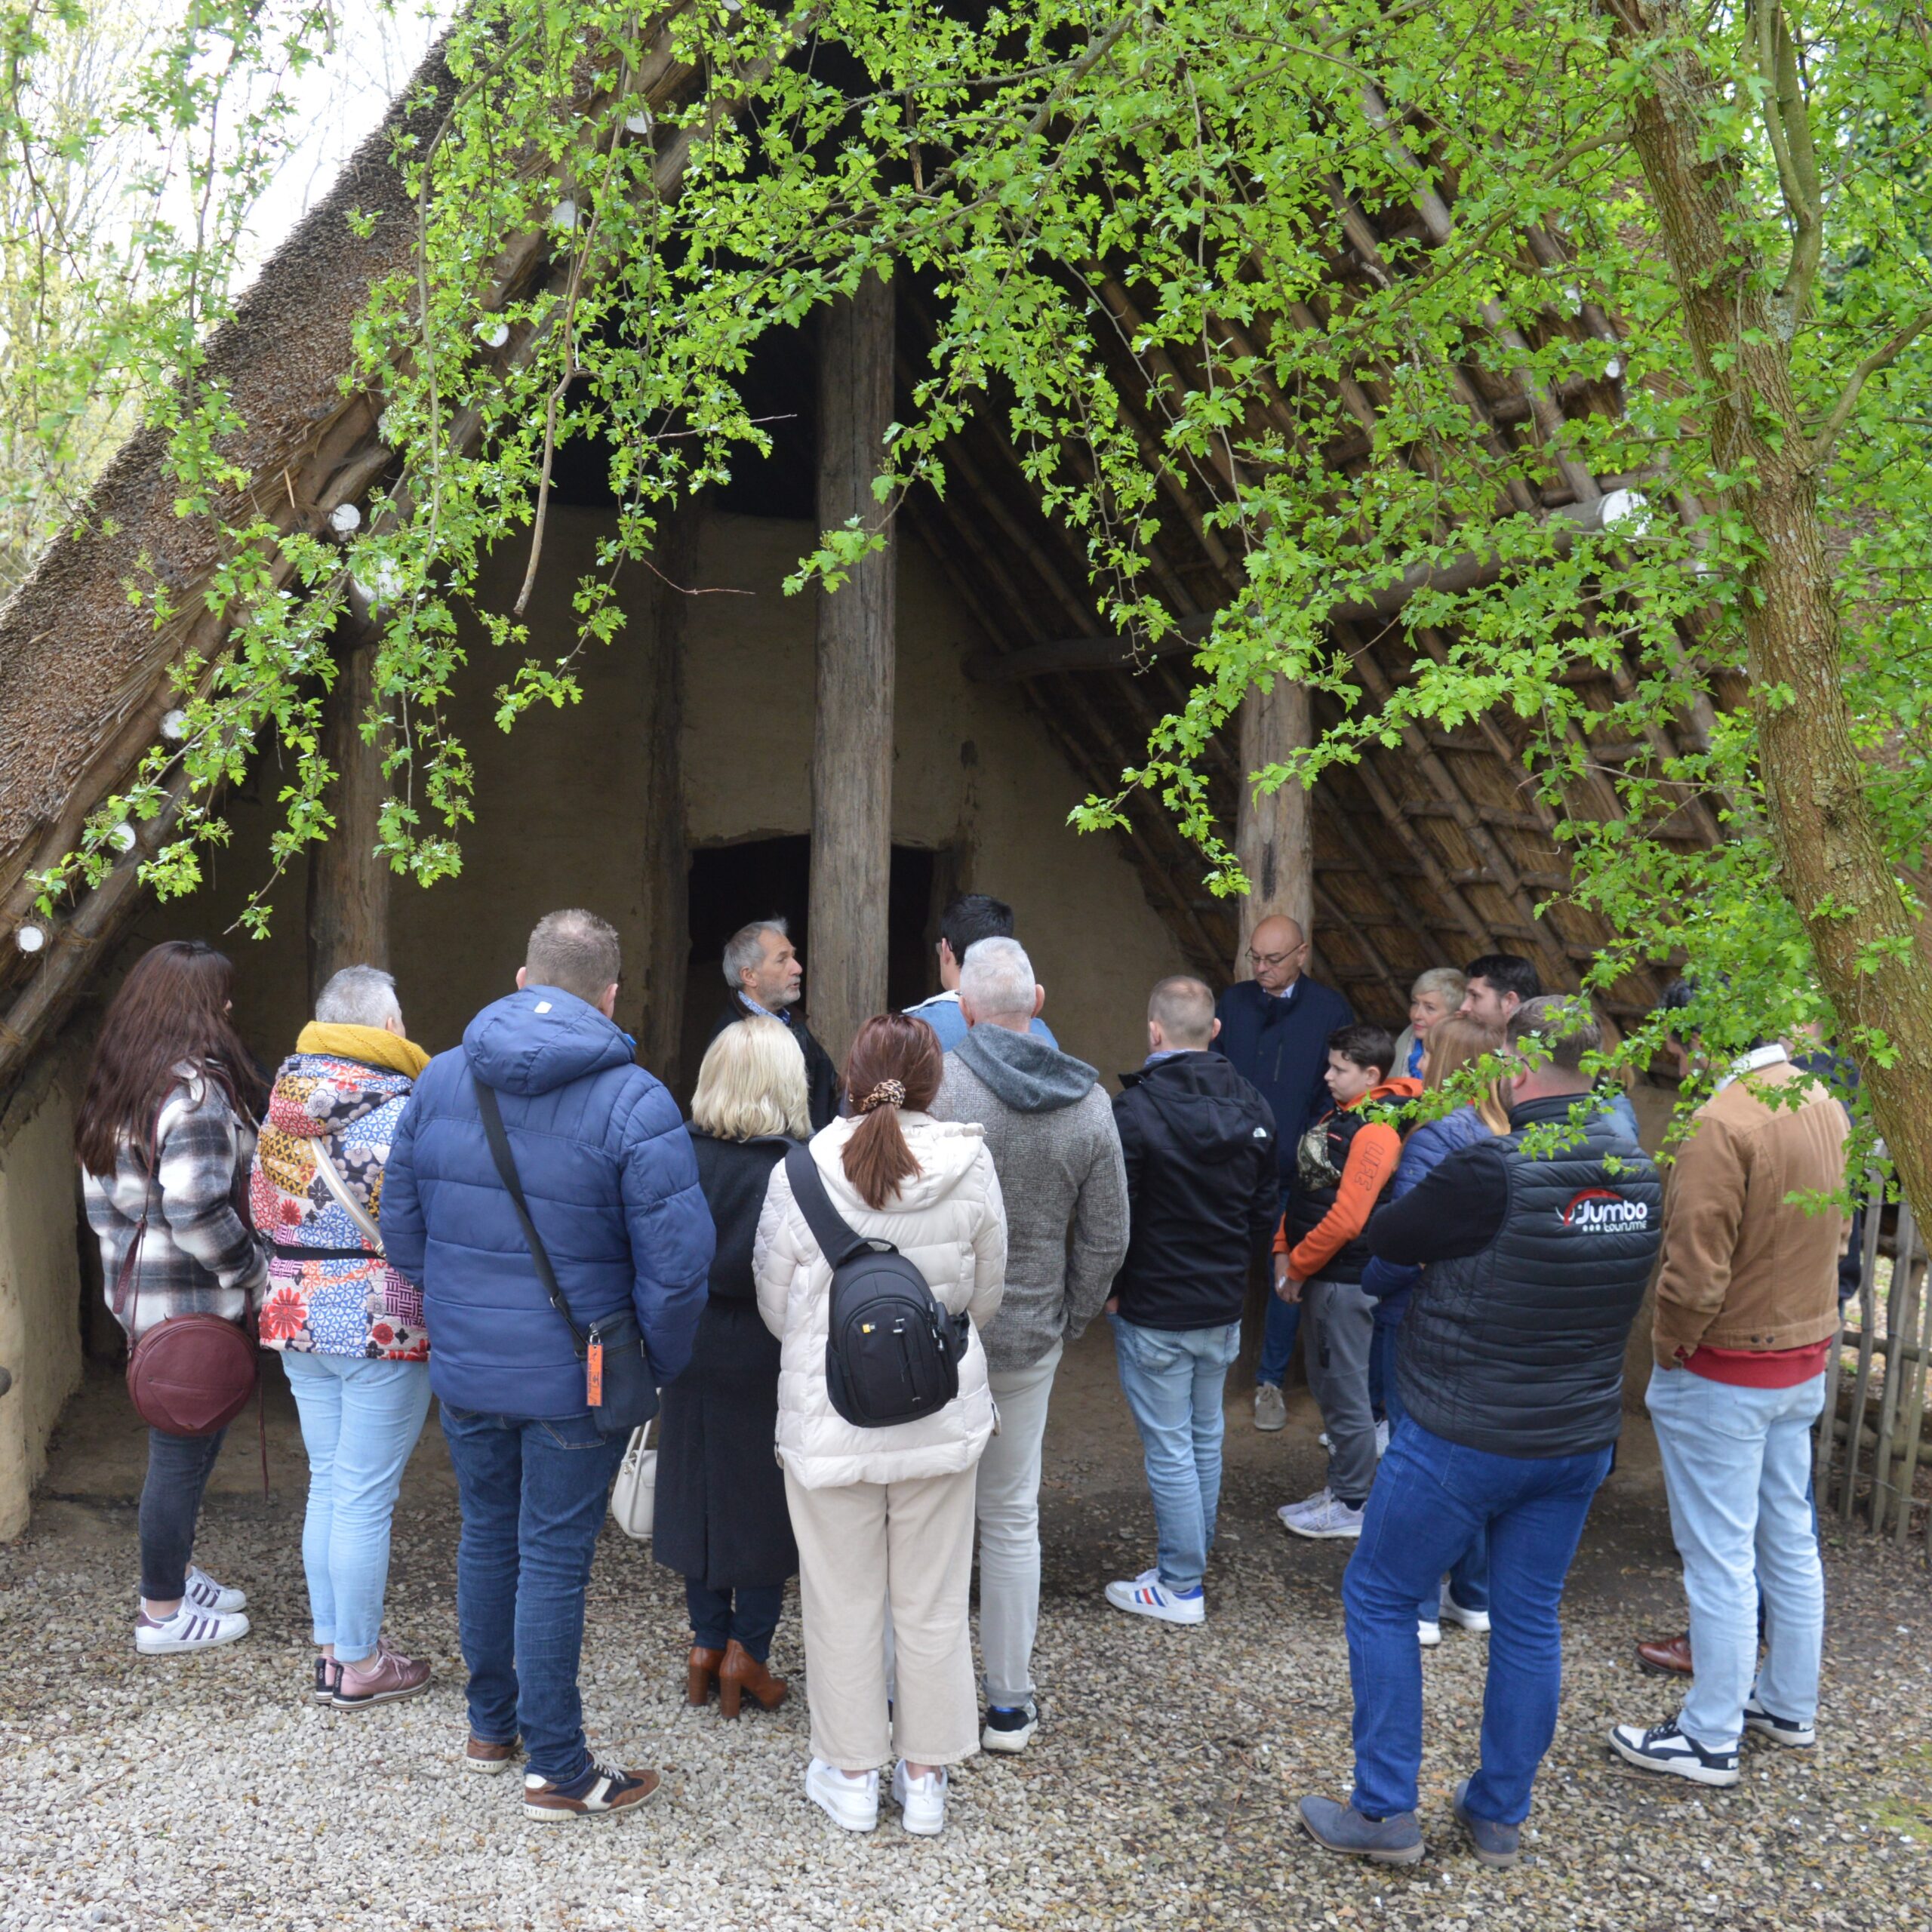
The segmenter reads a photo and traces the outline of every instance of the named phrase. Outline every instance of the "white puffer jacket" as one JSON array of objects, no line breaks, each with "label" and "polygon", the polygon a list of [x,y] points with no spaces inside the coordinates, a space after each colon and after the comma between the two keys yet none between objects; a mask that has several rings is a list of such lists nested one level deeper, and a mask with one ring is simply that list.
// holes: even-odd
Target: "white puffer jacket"
[{"label": "white puffer jacket", "polygon": [[826,1371],[831,1270],[794,1198],[783,1161],[773,1168],[755,1244],[754,1264],[761,1315],[782,1344],[777,1441],[780,1461],[802,1487],[815,1488],[908,1481],[961,1472],[975,1465],[995,1426],[985,1356],[977,1332],[997,1312],[1003,1291],[1006,1249],[1005,1215],[998,1182],[980,1127],[907,1111],[900,1115],[907,1143],[920,1168],[884,1210],[866,1207],[844,1174],[841,1155],[859,1121],[838,1118],[811,1139],[809,1149],[835,1208],[858,1234],[889,1241],[917,1266],[943,1307],[968,1314],[972,1327],[957,1398],[938,1414],[880,1429],[857,1428],[841,1417],[830,1403]]}]

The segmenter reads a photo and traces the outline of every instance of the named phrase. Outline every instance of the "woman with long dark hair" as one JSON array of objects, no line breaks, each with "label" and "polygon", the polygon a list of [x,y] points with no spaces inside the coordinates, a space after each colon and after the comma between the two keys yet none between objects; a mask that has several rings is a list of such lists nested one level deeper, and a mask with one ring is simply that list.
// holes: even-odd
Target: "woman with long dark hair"
[{"label": "woman with long dark hair", "polygon": [[[955,1398],[922,1420],[880,1427],[854,1426],[833,1407],[826,1371],[832,1269],[794,1195],[785,1164],[774,1168],[754,1247],[760,1314],[782,1343],[777,1442],[798,1553],[813,1754],[806,1775],[807,1794],[845,1829],[869,1830],[877,1823],[879,1768],[898,1754],[892,1789],[908,1832],[931,1835],[943,1829],[948,1767],[979,1749],[979,1712],[968,1617],[977,1464],[995,1422],[979,1329],[996,1313],[1004,1288],[1007,1232],[999,1183],[980,1125],[937,1121],[928,1111],[943,1073],[937,1037],[924,1021],[890,1014],[866,1020],[854,1041],[844,1076],[850,1112],[814,1135],[808,1148],[835,1212],[860,1236],[889,1241],[917,1268],[945,1312],[971,1318]],[[897,1651],[897,1696],[888,1715],[884,1620],[889,1605]]]},{"label": "woman with long dark hair", "polygon": [[[77,1143],[88,1218],[100,1241],[108,1303],[133,1343],[170,1316],[199,1312],[238,1323],[259,1302],[267,1281],[266,1255],[250,1223],[247,1180],[266,1088],[229,1017],[234,971],[228,958],[203,941],[168,941],[152,947],[134,966],[106,1012],[78,1120]],[[198,1651],[234,1641],[248,1631],[243,1592],[216,1583],[190,1561],[201,1500],[226,1431],[189,1438],[150,1427],[149,1465],[138,1513],[142,1578],[135,1647],[144,1656]]]}]

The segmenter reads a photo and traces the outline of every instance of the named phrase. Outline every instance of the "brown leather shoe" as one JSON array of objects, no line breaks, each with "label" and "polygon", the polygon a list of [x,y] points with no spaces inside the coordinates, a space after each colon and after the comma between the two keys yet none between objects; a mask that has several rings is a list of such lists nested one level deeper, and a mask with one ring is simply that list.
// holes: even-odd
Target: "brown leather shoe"
[{"label": "brown leather shoe", "polygon": [[718,1676],[721,1717],[736,1719],[740,1714],[741,1695],[749,1694],[764,1710],[775,1709],[784,1700],[787,1690],[786,1681],[773,1677],[765,1664],[752,1657],[735,1639],[729,1643]]},{"label": "brown leather shoe", "polygon": [[702,1708],[706,1704],[728,1652],[712,1647],[694,1645],[690,1651],[688,1660],[687,1700],[691,1707]]},{"label": "brown leather shoe", "polygon": [[1690,1676],[1694,1674],[1690,1640],[1687,1632],[1672,1638],[1639,1641],[1635,1647],[1641,1666],[1655,1674]]},{"label": "brown leather shoe", "polygon": [[520,1753],[520,1740],[513,1739],[506,1743],[489,1742],[472,1735],[468,1740],[463,1761],[466,1770],[488,1775],[498,1774],[509,1767]]}]

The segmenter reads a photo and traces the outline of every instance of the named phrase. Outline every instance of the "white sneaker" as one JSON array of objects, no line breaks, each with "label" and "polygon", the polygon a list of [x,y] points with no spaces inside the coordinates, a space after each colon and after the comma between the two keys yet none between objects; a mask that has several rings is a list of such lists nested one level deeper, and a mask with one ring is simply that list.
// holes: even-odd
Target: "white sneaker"
[{"label": "white sneaker", "polygon": [[906,1832],[918,1835],[938,1835],[944,1829],[949,1774],[944,1767],[915,1779],[909,1775],[906,1763],[903,1758],[895,1765],[891,1786],[893,1798],[901,1806],[902,1824]]},{"label": "white sneaker", "polygon": [[1440,1595],[1440,1616],[1442,1621],[1454,1623],[1470,1632],[1479,1634],[1487,1634],[1492,1627],[1490,1614],[1487,1610],[1465,1608],[1455,1601],[1450,1586],[1446,1581],[1441,1586]]},{"label": "white sneaker", "polygon": [[1378,1460],[1386,1455],[1389,1444],[1391,1433],[1391,1426],[1386,1419],[1375,1423],[1376,1451]]},{"label": "white sneaker", "polygon": [[1287,1417],[1284,1396],[1280,1386],[1263,1383],[1256,1386],[1254,1403],[1254,1427],[1260,1432],[1275,1432],[1284,1429]]},{"label": "white sneaker", "polygon": [[220,1585],[197,1566],[190,1565],[186,1572],[183,1602],[201,1610],[227,1614],[245,1610],[247,1598],[242,1590]]},{"label": "white sneaker", "polygon": [[1106,1586],[1106,1599],[1114,1607],[1132,1614],[1183,1625],[1198,1625],[1204,1621],[1204,1590],[1198,1585],[1189,1592],[1174,1592],[1160,1581],[1157,1569],[1151,1569],[1134,1580],[1111,1582]]},{"label": "white sneaker", "polygon": [[806,1793],[841,1828],[851,1832],[869,1832],[878,1824],[878,1779],[876,1770],[868,1773],[863,1780],[851,1780],[841,1770],[814,1757],[810,1761],[805,1777]]},{"label": "white sneaker", "polygon": [[1281,1506],[1275,1513],[1284,1526],[1292,1527],[1291,1518],[1304,1515],[1331,1500],[1332,1491],[1325,1487],[1299,1502]]},{"label": "white sneaker", "polygon": [[1318,1501],[1280,1512],[1284,1525],[1293,1534],[1315,1540],[1358,1539],[1361,1531],[1366,1510],[1352,1508],[1331,1494]]},{"label": "white sneaker", "polygon": [[1318,1445],[1325,1451],[1331,1451],[1333,1445],[1329,1433],[1324,1430],[1318,1435]]},{"label": "white sneaker", "polygon": [[135,1647],[138,1654],[146,1656],[179,1654],[211,1649],[229,1644],[247,1635],[251,1627],[248,1617],[240,1614],[226,1614],[198,1609],[185,1601],[179,1610],[167,1620],[154,1620],[142,1612],[135,1628]]},{"label": "white sneaker", "polygon": [[1443,1638],[1440,1622],[1426,1620],[1418,1620],[1418,1641],[1421,1648],[1428,1649],[1439,1647]]}]

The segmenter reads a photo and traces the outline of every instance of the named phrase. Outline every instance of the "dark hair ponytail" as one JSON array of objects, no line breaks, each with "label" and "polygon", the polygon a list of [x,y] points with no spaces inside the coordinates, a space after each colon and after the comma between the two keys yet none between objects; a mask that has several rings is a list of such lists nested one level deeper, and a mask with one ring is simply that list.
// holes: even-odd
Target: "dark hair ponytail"
[{"label": "dark hair ponytail", "polygon": [[844,1173],[862,1199],[873,1210],[884,1208],[897,1193],[900,1182],[921,1171],[903,1135],[898,1115],[902,1107],[923,1112],[934,1099],[943,1076],[943,1054],[934,1029],[924,1021],[899,1014],[884,1014],[869,1020],[860,1027],[848,1054],[844,1076],[845,1091],[852,1110],[864,1116],[841,1151]]}]

